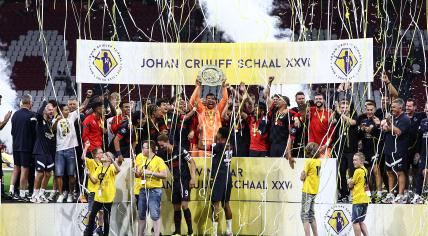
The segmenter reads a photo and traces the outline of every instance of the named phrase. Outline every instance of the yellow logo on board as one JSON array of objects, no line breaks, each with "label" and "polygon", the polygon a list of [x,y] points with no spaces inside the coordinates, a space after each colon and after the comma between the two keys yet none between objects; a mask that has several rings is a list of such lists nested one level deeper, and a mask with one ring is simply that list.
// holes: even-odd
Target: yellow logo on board
[{"label": "yellow logo on board", "polygon": [[118,64],[117,61],[111,52],[107,49],[101,49],[98,54],[94,58],[93,63],[94,65],[103,76],[106,77],[115,69]]},{"label": "yellow logo on board", "polygon": [[331,215],[329,221],[328,219],[328,223],[331,227],[336,233],[336,234],[340,234],[340,232],[348,226],[349,222],[345,214],[342,210],[334,210]]},{"label": "yellow logo on board", "polygon": [[348,76],[358,63],[358,61],[352,50],[349,48],[343,48],[336,57],[336,59],[334,63],[339,70],[346,76]]}]

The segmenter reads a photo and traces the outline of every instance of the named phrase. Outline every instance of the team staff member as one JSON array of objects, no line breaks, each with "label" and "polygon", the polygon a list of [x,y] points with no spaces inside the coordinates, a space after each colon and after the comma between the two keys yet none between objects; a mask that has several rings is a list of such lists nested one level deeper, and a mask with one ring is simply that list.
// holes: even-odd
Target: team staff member
[{"label": "team staff member", "polygon": [[[428,156],[427,150],[428,136],[428,118],[426,118],[421,120],[419,129],[418,134],[418,141],[416,146],[417,152],[415,155],[415,162],[418,166],[418,170],[416,174],[416,193],[414,197],[411,202],[413,204],[424,204],[424,199],[422,196],[422,191],[427,179],[428,175],[428,160],[427,162]],[[425,105],[425,112],[428,116],[428,102]]]},{"label": "team staff member", "polygon": [[[373,171],[377,190],[375,198],[375,203],[381,203],[382,179],[379,165],[380,161],[379,155],[377,155],[377,150],[382,149],[383,145],[381,145],[379,139],[383,137],[381,137],[380,125],[380,121],[374,114],[376,107],[375,103],[371,102],[366,102],[365,109],[365,114],[361,115],[358,120],[358,124],[360,128],[359,134],[362,145],[362,152],[366,158],[365,163],[366,168],[374,170]],[[369,174],[369,180],[372,178],[371,174]]]},{"label": "team staff member", "polygon": [[348,185],[350,189],[352,189],[353,202],[352,203],[352,219],[354,232],[355,236],[360,236],[362,232],[364,236],[368,236],[368,231],[366,226],[363,222],[366,216],[368,204],[370,201],[370,199],[366,192],[369,192],[368,185],[368,180],[367,169],[364,167],[365,155],[359,152],[354,155],[353,159],[353,163],[355,168],[356,169],[352,178],[348,180]]},{"label": "team staff member", "polygon": [[[32,155],[34,143],[34,128],[33,123],[35,114],[31,110],[33,104],[31,95],[27,94],[22,96],[21,101],[21,108],[13,114],[11,121],[12,127],[11,132],[13,143],[13,149],[14,167],[9,190],[9,195],[15,199],[21,198],[19,199],[26,201],[26,196],[28,196],[28,188],[29,186],[33,187],[34,183],[34,159]],[[15,189],[14,187],[17,183],[19,180],[20,191],[19,196],[15,194]],[[18,179],[19,175],[21,179]]]},{"label": "team staff member", "polygon": [[[169,164],[170,170],[173,175],[172,202],[174,207],[174,216],[175,230],[172,235],[181,235],[181,208],[183,211],[184,216],[188,229],[188,235],[192,235],[193,233],[191,212],[188,206],[190,199],[191,188],[195,188],[196,165],[189,152],[181,146],[174,146],[171,144],[167,135],[161,134],[157,139],[162,152],[158,152],[160,157],[164,158]],[[189,163],[190,165],[190,171],[189,168]]]},{"label": "team staff member", "polygon": [[42,106],[36,115],[35,142],[33,150],[33,154],[36,160],[36,176],[34,186],[34,191],[30,202],[48,202],[48,201],[44,194],[50,178],[51,177],[51,173],[54,168],[54,161],[56,149],[56,123],[52,124],[52,120],[54,113],[55,109],[54,108],[55,104],[51,100],[48,104],[45,100]]},{"label": "team staff member", "polygon": [[304,182],[302,190],[302,198],[301,219],[303,223],[304,227],[305,235],[310,236],[310,228],[312,228],[313,234],[316,236],[317,234],[317,228],[314,210],[315,199],[318,192],[320,180],[321,162],[319,158],[319,146],[315,143],[309,143],[305,148],[306,158],[310,158],[305,161],[304,169],[301,174],[300,179]]},{"label": "team staff member", "polygon": [[97,189],[95,195],[95,200],[90,213],[88,224],[84,233],[85,236],[92,236],[93,234],[95,222],[95,218],[97,214],[100,210],[103,210],[104,217],[104,223],[103,236],[109,236],[109,228],[111,209],[115,196],[116,192],[115,181],[116,175],[120,172],[120,168],[118,164],[113,160],[113,154],[107,152],[102,156],[101,160],[102,164],[100,168],[97,168],[94,174],[88,173],[89,181],[96,185]]},{"label": "team staff member", "polygon": [[[382,121],[381,124],[382,128],[385,133],[385,147],[384,151],[386,160],[388,178],[389,192],[385,199],[385,203],[407,203],[407,196],[404,196],[404,191],[406,183],[406,172],[408,165],[408,153],[409,137],[408,133],[410,128],[410,120],[403,111],[404,105],[404,101],[399,98],[393,101],[391,105],[391,110],[392,116]],[[397,183],[398,181],[398,196],[394,199],[393,192],[395,184],[395,178],[398,174]]]},{"label": "team staff member", "polygon": [[146,212],[149,211],[151,219],[153,220],[154,236],[160,236],[160,208],[163,184],[161,180],[167,178],[167,167],[163,159],[155,155],[156,149],[156,145],[154,141],[150,140],[144,142],[142,147],[144,151],[137,156],[141,156],[141,165],[137,167],[137,171],[135,175],[136,181],[140,181],[140,191],[138,203],[139,219],[138,235],[143,236],[146,225]]},{"label": "team staff member", "polygon": [[333,122],[336,126],[336,132],[335,136],[334,151],[333,153],[336,158],[337,156],[338,164],[338,168],[339,178],[338,187],[340,194],[339,202],[347,202],[348,198],[349,192],[347,185],[347,180],[346,176],[347,172],[352,177],[354,169],[352,162],[353,155],[358,151],[358,134],[357,117],[356,113],[350,110],[350,105],[348,101],[344,100],[336,105],[336,110],[333,114],[334,119]]}]

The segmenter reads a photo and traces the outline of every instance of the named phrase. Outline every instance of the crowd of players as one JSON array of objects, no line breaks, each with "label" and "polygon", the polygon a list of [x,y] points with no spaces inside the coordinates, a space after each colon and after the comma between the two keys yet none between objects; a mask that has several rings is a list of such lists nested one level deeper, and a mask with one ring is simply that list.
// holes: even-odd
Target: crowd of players
[{"label": "crowd of players", "polygon": [[[104,229],[108,229],[108,216],[115,194],[114,179],[126,159],[132,160],[136,179],[133,193],[136,197],[140,221],[140,232],[144,231],[147,208],[154,223],[155,234],[159,234],[160,200],[162,193],[162,179],[167,178],[168,168],[173,177],[173,192],[174,218],[176,233],[180,233],[182,211],[188,226],[188,233],[193,234],[191,216],[188,206],[191,190],[195,185],[195,168],[194,157],[212,157],[212,176],[214,181],[212,190],[213,220],[217,222],[221,202],[225,210],[228,234],[232,232],[232,214],[228,202],[230,196],[231,182],[228,168],[231,157],[286,157],[293,168],[296,158],[307,158],[304,147],[309,143],[315,143],[321,156],[338,158],[338,201],[345,203],[352,201],[348,179],[354,175],[353,157],[358,151],[364,154],[369,184],[373,193],[371,201],[378,203],[424,203],[423,191],[427,176],[428,104],[424,112],[417,112],[414,99],[402,100],[386,75],[381,78],[386,86],[379,109],[374,100],[366,100],[361,115],[356,111],[350,84],[341,84],[333,95],[315,92],[310,100],[303,91],[295,94],[296,107],[291,108],[289,98],[278,94],[270,96],[270,88],[275,78],[270,77],[262,95],[250,92],[244,84],[235,87],[223,84],[218,94],[208,93],[201,96],[203,88],[198,77],[192,96],[188,99],[183,95],[177,95],[170,99],[158,98],[147,99],[140,110],[136,110],[135,102],[120,94],[96,89],[87,91],[85,100],[80,104],[74,97],[65,104],[59,104],[55,101],[45,101],[37,112],[32,112],[32,96],[22,95],[19,109],[11,117],[12,128],[14,165],[8,197],[18,201],[39,203],[52,201],[63,202],[89,201],[92,209],[88,232],[91,232],[97,212],[104,207]],[[55,177],[53,190],[49,195],[45,192],[53,171]],[[7,122],[12,114],[8,113],[0,125],[1,129]],[[85,186],[84,194],[79,192],[79,186]]]}]

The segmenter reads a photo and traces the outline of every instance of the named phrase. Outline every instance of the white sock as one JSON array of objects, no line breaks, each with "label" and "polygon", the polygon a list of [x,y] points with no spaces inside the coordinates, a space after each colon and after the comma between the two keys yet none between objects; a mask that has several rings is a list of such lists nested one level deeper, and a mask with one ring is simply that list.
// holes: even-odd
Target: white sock
[{"label": "white sock", "polygon": [[44,195],[45,191],[45,189],[40,189],[39,196],[40,196]]},{"label": "white sock", "polygon": [[226,220],[226,234],[231,234],[232,232],[232,219],[228,219],[230,220]]},{"label": "white sock", "polygon": [[10,185],[9,190],[10,193],[14,193],[14,185]]},{"label": "white sock", "polygon": [[39,191],[39,189],[34,189],[33,193],[32,198],[38,197]]},{"label": "white sock", "polygon": [[382,195],[382,191],[377,191],[377,196],[381,197],[380,196]]},{"label": "white sock", "polygon": [[25,190],[20,190],[20,197],[25,197]]},{"label": "white sock", "polygon": [[213,228],[213,236],[217,236],[218,222],[213,222],[213,226],[212,224]]}]

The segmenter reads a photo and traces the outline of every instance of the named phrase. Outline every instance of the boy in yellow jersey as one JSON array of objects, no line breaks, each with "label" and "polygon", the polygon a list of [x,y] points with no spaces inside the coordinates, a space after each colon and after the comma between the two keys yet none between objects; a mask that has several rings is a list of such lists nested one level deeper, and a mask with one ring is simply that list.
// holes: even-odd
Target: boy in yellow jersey
[{"label": "boy in yellow jersey", "polygon": [[[94,148],[91,152],[91,154],[93,158],[88,158],[87,156],[87,152],[90,146],[90,142],[86,141],[82,154],[81,158],[85,163],[85,168],[86,172],[92,175],[95,175],[95,171],[100,167],[102,166],[102,162],[101,161],[103,154],[103,150],[100,148]],[[90,215],[93,205],[95,197],[95,194],[97,190],[97,185],[93,184],[89,179],[87,184],[88,198],[88,215]],[[98,222],[99,228],[96,229],[97,233],[102,231],[103,223],[103,215],[101,210],[98,214]]]},{"label": "boy in yellow jersey", "polygon": [[115,183],[115,179],[118,172],[119,174],[120,168],[118,165],[113,159],[113,153],[108,152],[103,155],[101,160],[102,166],[96,169],[95,174],[88,173],[89,181],[96,185],[97,189],[95,195],[94,203],[91,212],[89,216],[89,220],[88,224],[84,233],[85,236],[93,235],[94,226],[96,214],[101,210],[105,211],[104,212],[104,223],[103,236],[109,236],[109,225],[111,209],[115,196],[116,192]]},{"label": "boy in yellow jersey", "polygon": [[307,144],[305,148],[305,153],[308,158],[305,163],[304,170],[302,171],[300,179],[304,182],[302,190],[302,198],[301,219],[303,223],[305,234],[306,236],[310,236],[310,228],[312,228],[313,235],[317,236],[317,228],[316,221],[314,213],[314,207],[316,194],[318,194],[318,190],[320,181],[320,176],[321,162],[319,158],[320,157],[319,146],[318,144],[312,142]]},{"label": "boy in yellow jersey", "polygon": [[354,233],[355,236],[360,236],[362,232],[363,236],[368,236],[368,231],[366,226],[363,221],[364,221],[367,211],[368,204],[371,198],[366,194],[369,192],[368,185],[368,177],[367,170],[364,166],[365,157],[363,153],[359,152],[353,156],[353,162],[355,169],[352,179],[348,179],[348,185],[352,192],[353,199],[352,212],[352,218]]},{"label": "boy in yellow jersey", "polygon": [[138,204],[139,220],[138,235],[143,236],[146,225],[146,212],[149,211],[151,220],[153,220],[154,236],[160,236],[160,208],[163,184],[162,180],[168,177],[167,169],[168,169],[162,158],[155,155],[156,145],[154,141],[151,140],[143,142],[142,151],[136,158],[142,157],[142,161],[138,167],[135,175],[136,179],[140,184],[140,190]]}]

